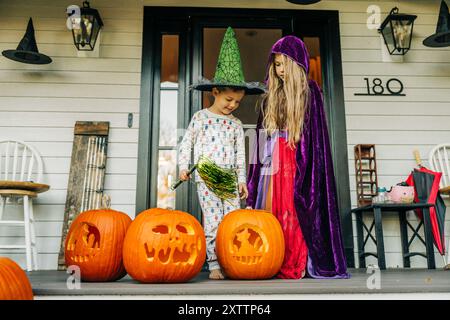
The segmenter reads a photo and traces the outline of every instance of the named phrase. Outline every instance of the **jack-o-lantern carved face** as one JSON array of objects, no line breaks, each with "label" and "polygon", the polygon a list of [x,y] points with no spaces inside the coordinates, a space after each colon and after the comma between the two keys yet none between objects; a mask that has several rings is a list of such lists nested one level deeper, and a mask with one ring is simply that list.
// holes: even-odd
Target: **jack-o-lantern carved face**
[{"label": "jack-o-lantern carved face", "polygon": [[148,283],[153,282],[182,282],[190,280],[200,271],[206,256],[206,244],[203,229],[196,219],[189,214],[181,211],[153,208],[139,214],[130,227],[124,242],[124,264],[127,271],[133,278],[139,281]]},{"label": "jack-o-lantern carved face", "polygon": [[202,241],[196,234],[193,227],[185,223],[179,223],[175,225],[169,225],[159,224],[153,227],[151,227],[152,237],[151,241],[143,243],[148,261],[153,262],[158,261],[163,264],[173,263],[178,264],[186,264],[193,265],[198,255],[202,248]]},{"label": "jack-o-lantern carved face", "polygon": [[233,279],[264,279],[273,277],[280,270],[284,257],[284,252],[285,248],[283,232],[279,223],[275,216],[269,212],[261,210],[255,210],[239,209],[227,214],[222,221],[219,226],[216,239],[216,251],[219,263],[222,267],[227,276]]},{"label": "jack-o-lantern carved face", "polygon": [[84,281],[113,281],[121,278],[126,274],[124,269],[122,256],[123,242],[128,228],[131,223],[131,219],[127,214],[117,211],[109,209],[102,209],[98,210],[92,210],[81,213],[72,223],[68,232],[65,247],[65,258],[66,266],[77,265],[80,269],[81,279]]},{"label": "jack-o-lantern carved face", "polygon": [[100,233],[98,229],[93,225],[86,222],[82,222],[76,226],[76,228],[71,234],[67,244],[66,250],[68,257],[72,262],[81,263],[88,262],[93,259],[100,250]]},{"label": "jack-o-lantern carved face", "polygon": [[264,233],[256,226],[248,225],[239,227],[234,233],[234,237],[229,238],[232,240],[231,248],[232,255],[236,261],[242,264],[252,265],[257,264],[262,262],[263,256],[267,250],[267,247]]}]

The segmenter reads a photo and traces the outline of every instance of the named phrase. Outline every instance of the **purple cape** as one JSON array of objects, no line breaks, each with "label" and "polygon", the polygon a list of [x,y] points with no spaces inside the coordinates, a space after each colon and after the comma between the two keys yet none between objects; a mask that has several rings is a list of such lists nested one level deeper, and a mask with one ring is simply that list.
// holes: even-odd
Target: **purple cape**
[{"label": "purple cape", "polygon": [[[305,117],[304,128],[301,139],[297,145],[296,157],[297,165],[295,180],[294,201],[300,226],[308,248],[308,274],[315,278],[349,278],[343,246],[334,173],[326,117],[324,110],[322,94],[318,85],[314,80],[309,80],[310,100]],[[272,48],[269,64],[273,61],[274,52],[286,55],[295,61],[307,71],[309,67],[309,56],[305,45],[298,37],[288,36],[277,41]],[[248,184],[249,196],[247,200],[247,206],[254,207],[256,201],[261,169],[260,148],[264,147],[264,141],[259,141],[262,128],[262,112],[260,112],[257,124],[256,145],[253,163],[249,165]]]}]

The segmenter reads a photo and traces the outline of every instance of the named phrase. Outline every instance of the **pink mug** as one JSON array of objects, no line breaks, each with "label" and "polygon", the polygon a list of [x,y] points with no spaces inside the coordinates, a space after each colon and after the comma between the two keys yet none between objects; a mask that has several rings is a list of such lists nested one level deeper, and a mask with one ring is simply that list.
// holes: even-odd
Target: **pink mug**
[{"label": "pink mug", "polygon": [[414,199],[414,187],[412,186],[403,186],[395,185],[397,186],[393,186],[390,192],[388,192],[388,196],[390,201],[397,203],[413,203]]}]

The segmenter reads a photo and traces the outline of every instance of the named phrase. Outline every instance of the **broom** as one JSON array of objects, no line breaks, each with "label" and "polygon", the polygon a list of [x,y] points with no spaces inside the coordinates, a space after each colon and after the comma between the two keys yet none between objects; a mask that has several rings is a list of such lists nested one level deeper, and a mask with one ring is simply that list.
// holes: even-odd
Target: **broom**
[{"label": "broom", "polygon": [[[201,155],[199,159],[198,163],[195,165],[188,171],[187,175],[191,175],[196,169],[200,176],[205,183],[208,188],[213,192],[220,198],[224,200],[229,199],[236,197],[237,186],[236,179],[237,181],[236,171],[233,169],[226,169],[219,167],[216,163],[205,156]],[[180,179],[170,187],[170,190],[174,191],[177,187],[183,183],[184,181]]]}]

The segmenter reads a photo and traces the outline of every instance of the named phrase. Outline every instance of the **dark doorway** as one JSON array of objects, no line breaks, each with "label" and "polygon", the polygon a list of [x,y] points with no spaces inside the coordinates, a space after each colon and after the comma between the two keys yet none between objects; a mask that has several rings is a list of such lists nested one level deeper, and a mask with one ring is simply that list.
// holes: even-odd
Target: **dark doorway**
[{"label": "dark doorway", "polygon": [[[349,183],[344,101],[342,77],[338,11],[294,10],[232,9],[146,7],[144,14],[140,115],[139,147],[137,181],[136,213],[151,207],[170,207],[193,213],[201,222],[201,216],[194,184],[186,183],[172,193],[167,189],[177,177],[176,158],[176,147],[193,114],[208,103],[209,95],[189,90],[189,86],[201,76],[212,78],[224,30],[230,25],[235,30],[240,49],[246,81],[263,81],[269,49],[276,40],[285,35],[293,34],[303,39],[311,55],[311,71],[309,75],[319,83],[323,91],[333,155],[344,242],[349,267],[354,267],[353,240]],[[256,121],[256,98],[248,96],[235,114],[244,124],[244,128],[254,128]]]}]

